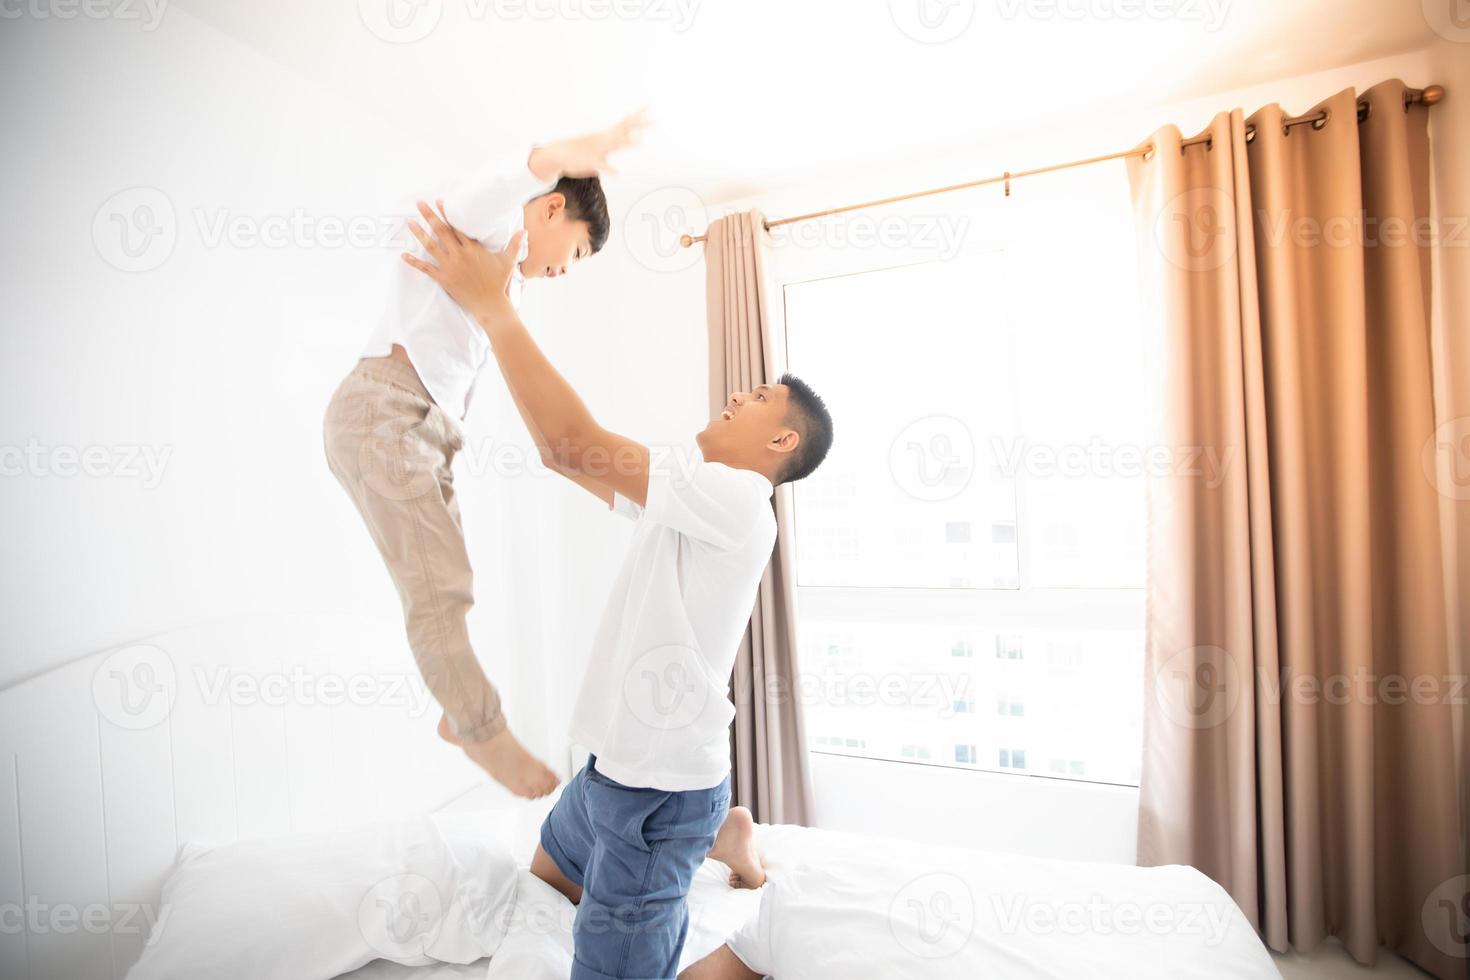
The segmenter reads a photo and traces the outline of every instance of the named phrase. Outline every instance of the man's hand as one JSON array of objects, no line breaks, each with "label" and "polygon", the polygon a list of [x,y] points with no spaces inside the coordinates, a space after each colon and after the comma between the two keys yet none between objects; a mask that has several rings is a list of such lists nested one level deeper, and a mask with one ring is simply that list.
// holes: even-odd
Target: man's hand
[{"label": "man's hand", "polygon": [[442,201],[439,213],[420,200],[417,207],[428,226],[427,231],[415,221],[408,221],[408,228],[423,246],[433,263],[424,262],[406,251],[401,256],[404,262],[432,278],[467,312],[481,320],[513,308],[508,297],[508,287],[518,261],[525,230],[516,231],[503,251],[493,252],[458,232],[442,214]]},{"label": "man's hand", "polygon": [[533,149],[528,164],[533,174],[540,180],[550,184],[563,175],[573,177],[590,177],[605,172],[615,172],[608,162],[610,156],[636,143],[642,131],[648,124],[646,111],[639,110],[607,129],[577,138],[553,142]]},{"label": "man's hand", "polygon": [[646,502],[650,453],[646,446],[601,428],[567,381],[556,371],[525,328],[506,295],[524,232],[518,232],[503,252],[491,252],[454,229],[443,215],[422,202],[417,205],[428,230],[411,221],[408,227],[426,250],[428,262],[405,252],[404,262],[431,278],[483,327],[511,394],[540,444],[549,452],[556,468],[611,503],[613,491],[640,505]]}]

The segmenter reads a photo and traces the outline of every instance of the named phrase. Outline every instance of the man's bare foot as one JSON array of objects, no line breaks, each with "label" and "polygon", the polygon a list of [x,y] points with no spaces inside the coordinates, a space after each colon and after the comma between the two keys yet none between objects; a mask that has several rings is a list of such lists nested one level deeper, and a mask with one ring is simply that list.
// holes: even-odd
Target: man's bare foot
[{"label": "man's bare foot", "polygon": [[555,790],[559,782],[555,774],[526,750],[508,729],[482,742],[463,744],[454,736],[446,716],[442,716],[437,730],[441,738],[460,747],[470,759],[487,771],[490,776],[518,796],[533,799],[544,797]]},{"label": "man's bare foot", "polygon": [[743,806],[731,807],[708,856],[724,863],[732,869],[729,881],[732,888],[756,889],[762,886],[767,879],[762,860],[754,845],[754,821],[750,810]]}]

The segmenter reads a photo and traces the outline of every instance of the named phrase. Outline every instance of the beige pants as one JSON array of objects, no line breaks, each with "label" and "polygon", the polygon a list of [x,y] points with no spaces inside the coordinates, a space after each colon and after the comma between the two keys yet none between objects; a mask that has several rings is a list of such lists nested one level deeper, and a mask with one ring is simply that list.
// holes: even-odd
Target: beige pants
[{"label": "beige pants", "polygon": [[364,358],[338,387],[327,410],[323,429],[327,463],[360,512],[395,584],[402,603],[408,641],[420,671],[460,740],[478,743],[506,728],[498,693],[481,668],[469,641],[466,617],[473,604],[472,574],[453,485],[452,460],[464,444],[460,426],[434,403],[411,365],[389,358]]}]

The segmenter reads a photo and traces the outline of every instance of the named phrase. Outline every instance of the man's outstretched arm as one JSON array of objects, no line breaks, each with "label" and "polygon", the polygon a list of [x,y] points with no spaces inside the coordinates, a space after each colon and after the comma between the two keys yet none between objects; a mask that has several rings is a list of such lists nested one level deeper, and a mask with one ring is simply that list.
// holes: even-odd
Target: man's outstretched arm
[{"label": "man's outstretched arm", "polygon": [[645,445],[600,427],[578,395],[545,356],[521,322],[506,293],[524,232],[518,232],[501,253],[490,252],[459,233],[426,203],[418,203],[428,231],[411,222],[409,228],[428,252],[428,263],[406,253],[402,260],[432,278],[484,328],[511,394],[523,408],[529,425],[541,436],[556,468],[590,479],[640,505],[646,504],[650,452]]},{"label": "man's outstretched arm", "polygon": [[613,503],[613,491],[597,480],[563,468],[558,464],[546,440],[532,420],[524,404],[512,394],[512,398],[520,415],[537,447],[543,464],[553,471],[584,488],[610,507]]}]

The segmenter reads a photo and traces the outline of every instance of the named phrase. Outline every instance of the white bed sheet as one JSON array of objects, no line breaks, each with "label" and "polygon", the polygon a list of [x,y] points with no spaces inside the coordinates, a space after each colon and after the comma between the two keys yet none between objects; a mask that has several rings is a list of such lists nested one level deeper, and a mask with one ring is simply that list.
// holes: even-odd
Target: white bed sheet
[{"label": "white bed sheet", "polygon": [[[1146,980],[1280,980],[1280,975],[1262,943],[1224,890],[1194,868],[1151,868],[1055,861],[788,826],[759,826],[755,832],[773,884],[759,891],[730,889],[725,866],[709,860],[697,871],[690,895],[690,929],[680,966],[684,968],[742,932],[734,944],[745,953],[758,948],[791,967],[775,980],[888,980],[905,977],[966,980],[982,974],[1013,980],[1072,980],[1078,976]],[[406,967],[379,960],[343,977],[363,980],[484,980],[491,959],[470,964]],[[573,911],[569,903],[558,921],[566,934],[542,937],[546,943],[568,944]],[[929,915],[948,916],[959,931],[939,929]],[[783,879],[796,886],[782,892]]]},{"label": "white bed sheet", "polygon": [[1180,866],[1152,868],[1046,860],[782,826],[762,828],[758,839],[770,873],[759,914],[730,943],[751,968],[770,972],[779,980],[816,980],[836,976],[854,980],[964,980],[984,976],[1021,980],[1073,980],[1078,977],[1124,980],[1280,980],[1280,975],[1260,939],[1225,890],[1197,870]]},{"label": "white bed sheet", "polygon": [[[761,896],[759,891],[731,889],[728,884],[728,869],[718,862],[708,861],[695,873],[689,897],[690,928],[681,959],[680,970],[713,951],[758,911]],[[537,844],[536,828],[539,814],[533,806],[519,811],[458,812],[454,820],[461,826],[475,826],[504,843],[517,855],[524,855],[522,867],[527,867]],[[377,959],[355,971],[340,975],[336,980],[484,980],[492,959],[488,957],[469,964],[435,964],[413,967]],[[559,920],[568,937],[575,910],[568,902]]]}]

